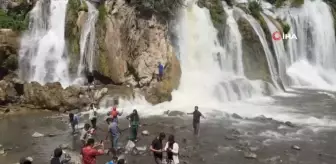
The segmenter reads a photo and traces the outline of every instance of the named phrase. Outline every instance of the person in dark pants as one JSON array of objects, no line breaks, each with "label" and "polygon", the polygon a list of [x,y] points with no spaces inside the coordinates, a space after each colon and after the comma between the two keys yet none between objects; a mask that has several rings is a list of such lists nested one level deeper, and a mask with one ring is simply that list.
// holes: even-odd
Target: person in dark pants
[{"label": "person in dark pants", "polygon": [[138,113],[136,109],[134,109],[132,114],[129,115],[125,118],[129,120],[130,120],[130,135],[129,139],[132,141],[136,142],[137,140],[137,136],[139,124],[139,120],[140,121]]},{"label": "person in dark pants", "polygon": [[194,135],[198,135],[197,136],[199,135],[200,125],[200,117],[203,117],[205,120],[205,118],[202,113],[198,111],[198,106],[195,106],[194,111],[195,112],[190,113],[186,113],[190,115],[192,114],[193,116],[193,123]]},{"label": "person in dark pants", "polygon": [[160,63],[162,62],[158,62],[158,81],[162,81],[163,77],[164,68],[162,64]]},{"label": "person in dark pants", "polygon": [[160,135],[153,140],[151,145],[150,148],[150,149],[153,153],[155,162],[157,163],[155,164],[162,164],[163,156],[163,151],[164,153],[162,142],[163,141],[165,137],[165,133],[161,132]]}]

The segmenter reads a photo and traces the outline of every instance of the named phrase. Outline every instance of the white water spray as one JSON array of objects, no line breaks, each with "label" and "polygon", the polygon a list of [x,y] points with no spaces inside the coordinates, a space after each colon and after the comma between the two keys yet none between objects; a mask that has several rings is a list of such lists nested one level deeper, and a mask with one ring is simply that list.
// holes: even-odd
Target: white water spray
[{"label": "white water spray", "polygon": [[88,1],[83,2],[86,3],[88,7],[88,17],[85,23],[81,33],[80,44],[80,60],[77,71],[77,76],[81,76],[82,73],[85,67],[87,67],[89,72],[93,71],[93,61],[95,53],[95,44],[96,36],[95,32],[96,32],[95,26],[97,19],[98,15],[98,11],[94,5],[90,2]]},{"label": "white water spray", "polygon": [[68,86],[69,84],[68,64],[65,46],[64,29],[65,31],[65,19],[67,0],[51,0],[50,3],[47,1],[38,1],[30,14],[30,22],[29,29],[22,38],[20,52],[20,77],[26,81],[36,81],[42,84],[49,82],[60,82],[64,86]]},{"label": "white water spray", "polygon": [[306,87],[320,89],[327,89],[336,90],[336,55],[335,57],[336,49],[335,36],[332,13],[328,5],[324,2],[320,0],[310,1],[311,0],[306,0],[301,8],[289,9],[288,8],[282,9],[277,12],[282,18],[287,20],[291,28],[289,33],[297,35],[298,40],[287,40],[288,53],[287,58],[283,64],[287,71],[288,76],[286,80],[289,86],[300,87]]}]

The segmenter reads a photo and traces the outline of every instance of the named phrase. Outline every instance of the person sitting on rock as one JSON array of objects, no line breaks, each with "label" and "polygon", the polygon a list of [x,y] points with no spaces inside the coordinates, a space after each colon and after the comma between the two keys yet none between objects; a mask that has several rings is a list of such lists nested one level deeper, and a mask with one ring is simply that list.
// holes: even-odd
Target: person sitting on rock
[{"label": "person sitting on rock", "polygon": [[161,62],[158,62],[158,79],[156,80],[161,81],[162,81],[163,77],[164,69],[163,64],[162,66]]},{"label": "person sitting on rock", "polygon": [[91,128],[90,124],[86,123],[84,126],[83,130],[82,128],[80,139],[82,143],[82,145],[85,145],[86,144],[86,140],[92,138],[92,132],[90,128]]},{"label": "person sitting on rock", "polygon": [[136,142],[137,138],[138,129],[139,125],[139,121],[140,121],[138,113],[136,109],[134,107],[133,113],[127,116],[127,117],[125,118],[130,120],[130,135],[129,139],[132,141]]},{"label": "person sitting on rock", "polygon": [[[96,157],[102,155],[104,155],[104,143],[102,142],[98,145],[94,146],[95,142],[96,141],[92,138],[90,138],[89,140],[88,138],[87,144],[83,147],[81,152],[82,156],[82,164],[96,164]],[[97,149],[95,148],[99,146],[101,146],[101,149]]]},{"label": "person sitting on rock", "polygon": [[78,115],[77,117],[75,114],[71,113],[69,113],[69,121],[71,125],[73,135],[76,131],[76,126],[78,125],[79,121]]}]

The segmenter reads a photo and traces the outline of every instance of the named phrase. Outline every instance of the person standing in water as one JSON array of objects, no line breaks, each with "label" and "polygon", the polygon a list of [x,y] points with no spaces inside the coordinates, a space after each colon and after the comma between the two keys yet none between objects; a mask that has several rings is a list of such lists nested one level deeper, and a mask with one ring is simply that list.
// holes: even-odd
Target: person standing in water
[{"label": "person standing in water", "polygon": [[136,142],[137,140],[137,136],[139,124],[139,117],[138,113],[136,109],[134,109],[132,114],[129,115],[125,118],[129,120],[130,120],[130,135],[129,140]]},{"label": "person standing in water", "polygon": [[175,142],[175,138],[174,135],[170,135],[168,138],[168,142],[166,144],[164,149],[167,153],[167,164],[179,164],[179,160],[178,156],[179,150],[179,145]]},{"label": "person standing in water", "polygon": [[162,62],[158,62],[158,81],[162,81],[163,77],[164,70],[164,66],[160,63]]},{"label": "person standing in water", "polygon": [[123,112],[119,112],[117,109],[117,107],[115,104],[112,109],[109,113],[109,114],[113,121],[119,122],[118,121],[118,116],[121,116]]},{"label": "person standing in water", "polygon": [[76,126],[78,125],[79,121],[78,115],[77,117],[75,114],[71,113],[69,113],[69,121],[71,125],[72,131],[73,135],[74,134],[76,130]]},{"label": "person standing in water", "polygon": [[193,115],[193,123],[194,135],[198,135],[197,136],[199,135],[200,127],[200,117],[204,118],[205,119],[204,115],[200,112],[198,110],[198,106],[195,106],[194,111],[195,112],[189,113],[186,114]]},{"label": "person standing in water", "polygon": [[90,132],[92,132],[90,128],[91,128],[90,124],[86,123],[84,126],[83,130],[82,128],[80,139],[82,143],[82,145],[85,145],[86,144],[86,140],[91,138],[92,137],[92,133]]},{"label": "person standing in water", "polygon": [[90,111],[89,118],[91,122],[93,130],[94,129],[96,129],[97,117],[97,109],[95,108],[93,103],[91,104],[90,105],[89,109]]},{"label": "person standing in water", "polygon": [[163,151],[164,153],[162,142],[164,139],[166,135],[164,134],[166,133],[161,132],[160,135],[153,140],[151,146],[150,145],[150,150],[153,152],[154,158],[156,164],[162,164],[163,156]]},{"label": "person standing in water", "polygon": [[108,126],[108,135],[110,139],[111,145],[110,153],[111,152],[113,153],[117,151],[118,142],[120,134],[120,130],[118,126],[118,123],[117,122],[112,120],[113,119],[108,119],[107,121],[109,125]]}]

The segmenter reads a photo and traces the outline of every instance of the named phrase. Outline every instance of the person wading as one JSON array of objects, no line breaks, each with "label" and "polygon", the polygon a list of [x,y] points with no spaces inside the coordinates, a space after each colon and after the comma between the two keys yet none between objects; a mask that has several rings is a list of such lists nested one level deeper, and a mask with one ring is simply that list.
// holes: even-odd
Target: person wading
[{"label": "person wading", "polygon": [[139,120],[140,121],[138,113],[136,109],[135,109],[132,111],[134,112],[125,118],[130,120],[130,135],[129,140],[136,142],[137,140],[137,136],[139,124]]},{"label": "person wading", "polygon": [[95,108],[93,103],[91,103],[89,108],[90,112],[89,118],[91,122],[92,126],[92,128],[96,129],[97,117],[97,109]]},{"label": "person wading", "polygon": [[72,129],[72,133],[74,134],[76,130],[76,129],[77,124],[78,126],[79,120],[78,116],[74,115],[73,113],[69,113],[69,121]]},{"label": "person wading", "polygon": [[118,142],[120,134],[120,130],[118,126],[118,123],[117,122],[112,120],[113,119],[108,119],[107,121],[109,125],[108,126],[108,135],[110,139],[111,145],[111,147],[110,152],[111,152],[115,155],[117,150]]},{"label": "person wading", "polygon": [[150,149],[153,153],[155,162],[157,163],[155,164],[162,164],[163,154],[164,150],[163,149],[162,141],[163,141],[165,137],[165,133],[161,132],[160,135],[153,140],[151,145],[150,148]]},{"label": "person wading", "polygon": [[92,137],[92,132],[90,128],[91,128],[90,124],[86,123],[84,126],[83,130],[82,128],[80,139],[82,143],[82,145],[85,145],[86,144],[86,140]]},{"label": "person wading", "polygon": [[198,135],[197,136],[199,135],[200,127],[200,117],[203,117],[205,120],[205,118],[202,113],[198,111],[198,106],[195,106],[194,111],[195,112],[189,113],[186,114],[193,115],[193,123],[194,135]]},{"label": "person wading", "polygon": [[168,142],[166,144],[164,149],[167,153],[167,164],[179,164],[179,160],[178,156],[179,150],[179,145],[175,142],[175,138],[174,135],[170,135],[168,138]]},{"label": "person wading", "polygon": [[[102,141],[99,145],[94,146],[95,140],[93,138],[89,138],[91,139],[88,139],[87,143],[84,148],[83,146],[81,153],[82,151],[82,164],[96,164],[96,156],[104,155],[104,145]],[[95,148],[99,146],[101,146],[101,149],[97,149]]]},{"label": "person wading", "polygon": [[112,110],[108,113],[109,115],[113,120],[114,121],[118,122],[118,116],[121,116],[123,112],[119,112],[117,109],[117,107],[115,104],[112,108]]}]

